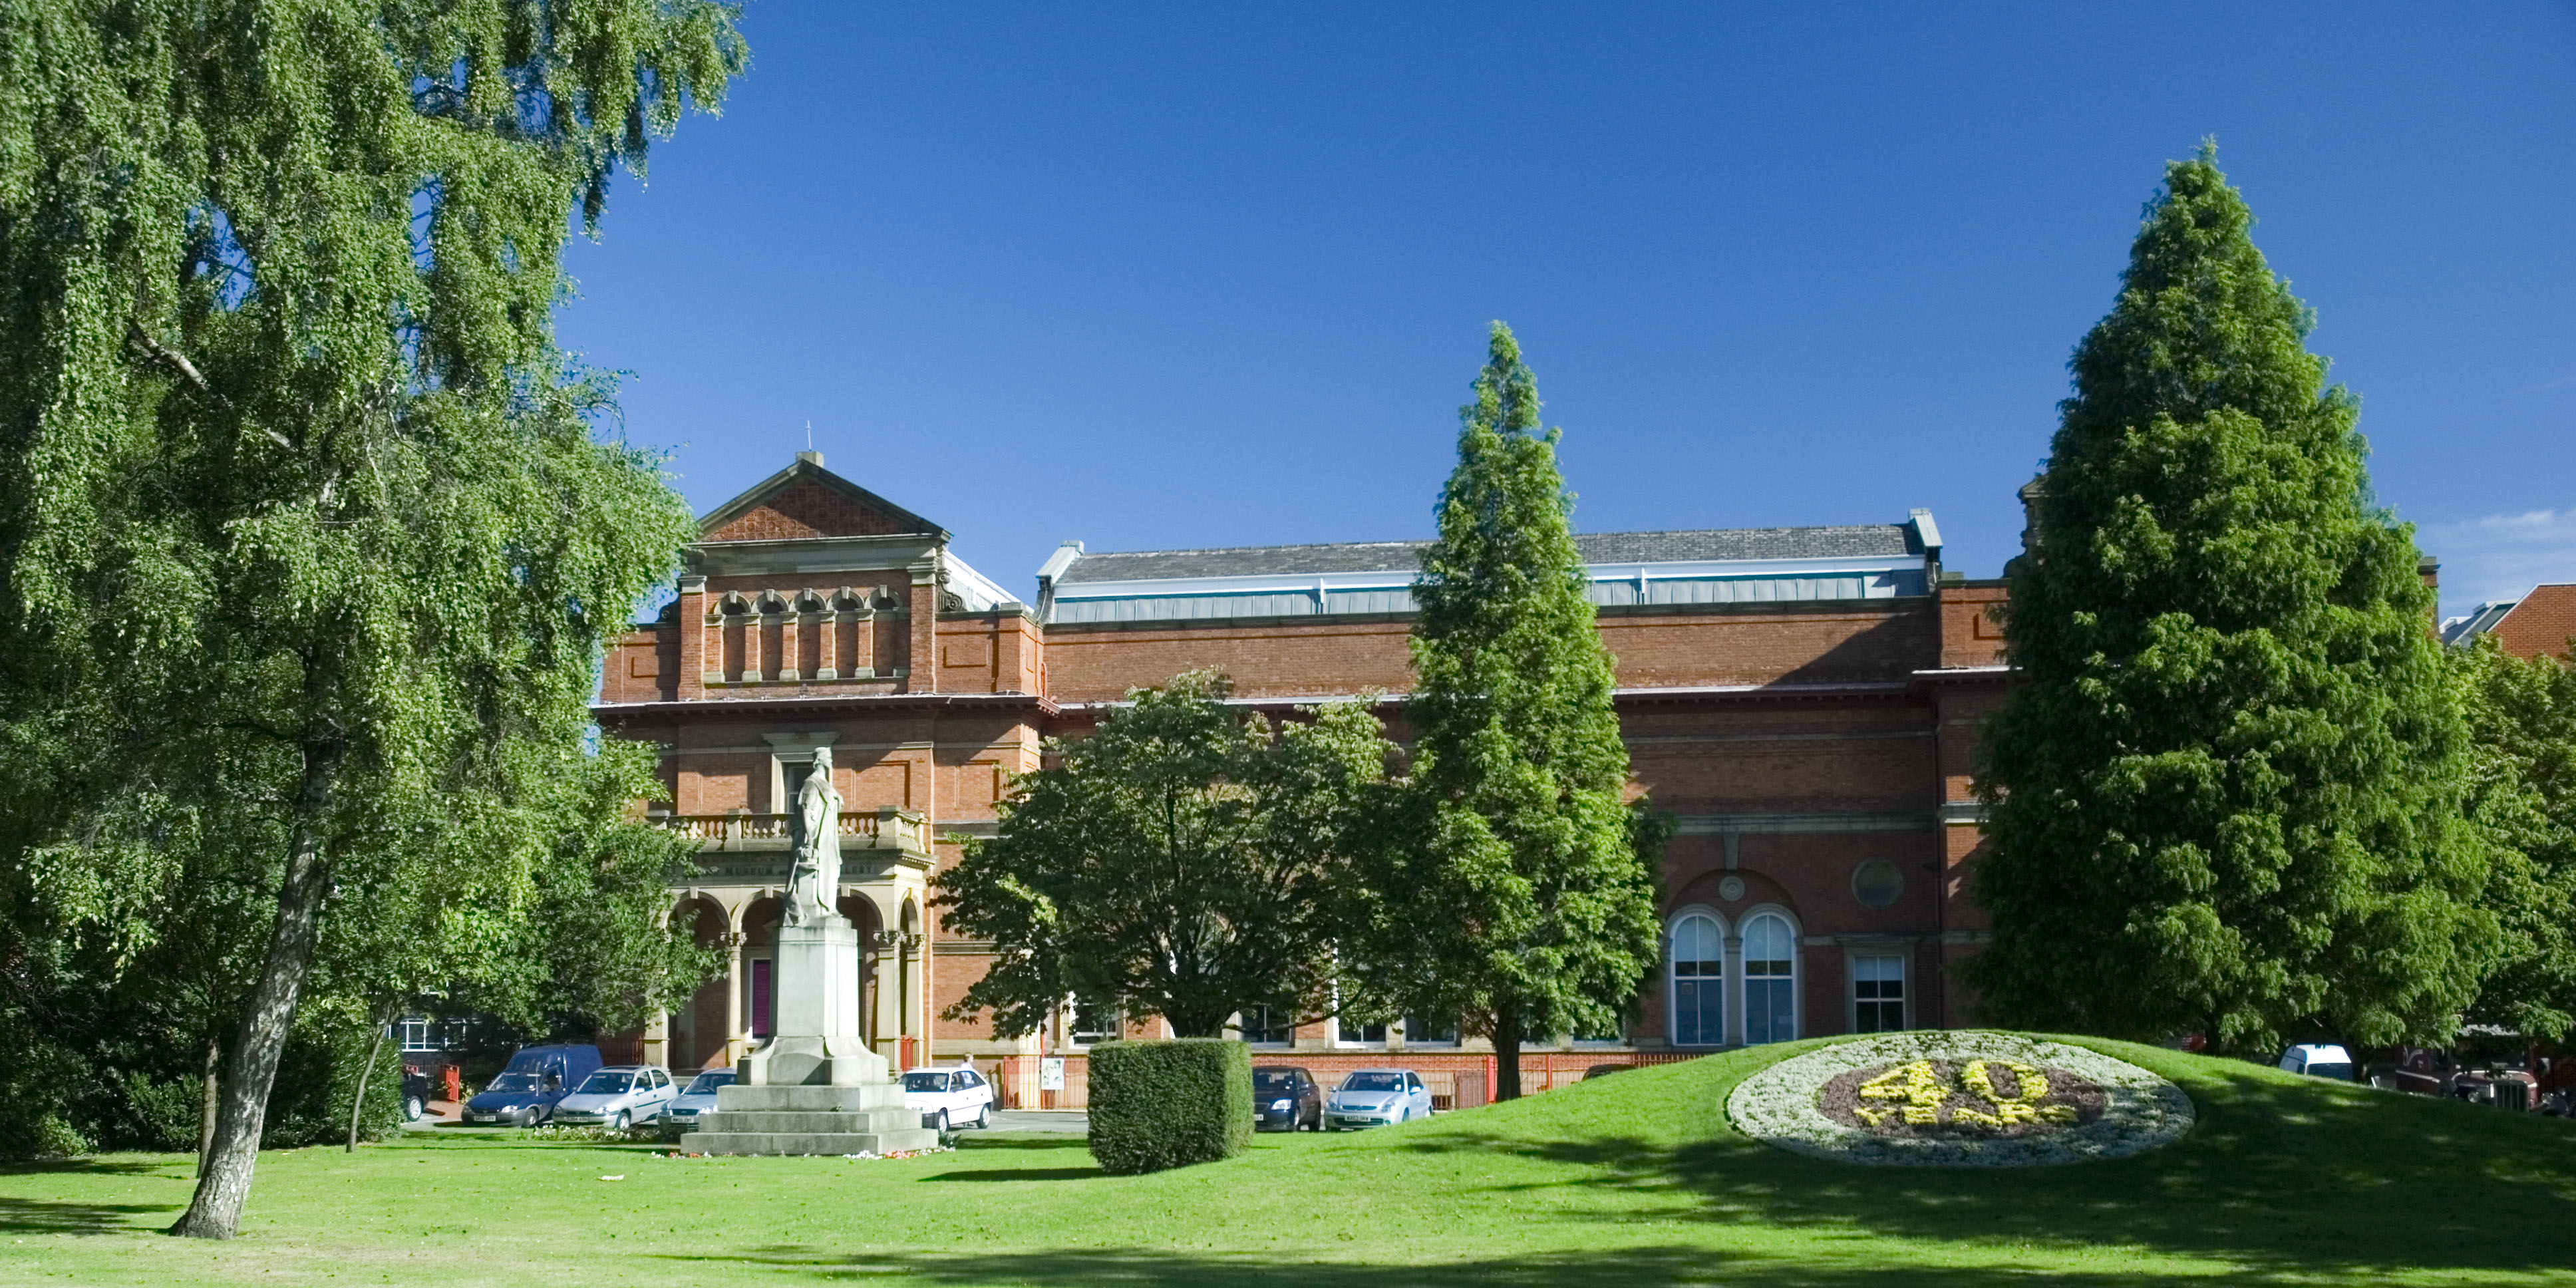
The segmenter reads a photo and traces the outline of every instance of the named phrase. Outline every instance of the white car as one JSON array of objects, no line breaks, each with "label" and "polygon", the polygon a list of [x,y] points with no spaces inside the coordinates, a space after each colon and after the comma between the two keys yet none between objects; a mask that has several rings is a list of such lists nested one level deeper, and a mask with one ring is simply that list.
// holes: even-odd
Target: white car
[{"label": "white car", "polygon": [[2277,1067],[2288,1072],[2349,1082],[2354,1080],[2354,1062],[2344,1046],[2328,1044],[2302,1044],[2289,1047],[2280,1058]]},{"label": "white car", "polygon": [[1432,1095],[1416,1071],[1396,1069],[1364,1069],[1351,1072],[1327,1098],[1324,1110],[1325,1127],[1334,1131],[1387,1125],[1425,1118],[1432,1116]]},{"label": "white car", "polygon": [[602,1125],[618,1131],[654,1120],[666,1105],[680,1094],[666,1070],[658,1066],[614,1066],[597,1069],[574,1091],[556,1104],[551,1120],[558,1125]]},{"label": "white car", "polygon": [[969,1066],[949,1068],[919,1068],[903,1073],[902,1082],[906,1107],[920,1113],[923,1126],[943,1131],[966,1126],[989,1128],[994,1095],[991,1084]]}]

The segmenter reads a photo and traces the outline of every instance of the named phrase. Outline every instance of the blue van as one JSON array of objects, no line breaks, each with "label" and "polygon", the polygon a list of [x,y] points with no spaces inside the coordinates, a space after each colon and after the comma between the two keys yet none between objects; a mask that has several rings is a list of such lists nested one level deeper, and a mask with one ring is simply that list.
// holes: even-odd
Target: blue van
[{"label": "blue van", "polygon": [[604,1063],[596,1045],[562,1044],[522,1047],[489,1086],[466,1102],[462,1115],[464,1123],[532,1127],[549,1120],[557,1103]]}]

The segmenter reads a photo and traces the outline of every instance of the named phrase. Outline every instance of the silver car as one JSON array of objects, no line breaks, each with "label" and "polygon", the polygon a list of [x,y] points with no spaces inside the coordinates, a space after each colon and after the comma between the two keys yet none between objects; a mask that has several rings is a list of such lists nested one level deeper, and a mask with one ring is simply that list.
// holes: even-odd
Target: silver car
[{"label": "silver car", "polygon": [[679,1096],[664,1107],[659,1121],[663,1139],[673,1140],[695,1128],[699,1116],[716,1108],[718,1088],[734,1083],[738,1073],[732,1068],[702,1070],[687,1084]]},{"label": "silver car", "polygon": [[617,1131],[654,1120],[679,1093],[666,1070],[658,1066],[615,1066],[597,1069],[573,1092],[557,1103],[551,1120],[558,1125],[601,1125]]},{"label": "silver car", "polygon": [[1399,1069],[1364,1069],[1351,1072],[1327,1098],[1323,1117],[1327,1129],[1335,1131],[1389,1125],[1432,1116],[1432,1095],[1417,1072]]}]

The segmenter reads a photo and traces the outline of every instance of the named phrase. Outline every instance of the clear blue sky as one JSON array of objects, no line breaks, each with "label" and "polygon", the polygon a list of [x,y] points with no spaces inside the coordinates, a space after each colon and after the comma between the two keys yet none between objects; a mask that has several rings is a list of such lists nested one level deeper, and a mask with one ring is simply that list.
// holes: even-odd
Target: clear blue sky
[{"label": "clear blue sky", "polygon": [[746,17],[754,62],[719,118],[694,117],[613,195],[600,243],[578,245],[561,335],[596,365],[623,370],[629,436],[672,449],[680,485],[701,512],[784,465],[811,432],[832,468],[951,528],[960,554],[1015,592],[1063,538],[1104,550],[1423,537],[1488,318],[1512,323],[1538,373],[1584,531],[1900,521],[1911,506],[1936,511],[1957,569],[1991,576],[2017,546],[2015,490],[2044,457],[2071,345],[2104,310],[2162,163],[2209,134],[2258,215],[2257,241],[2320,317],[2312,342],[2362,400],[2377,490],[2445,561],[2447,611],[2576,571],[2576,6],[1852,5],[889,6],[759,0]]}]

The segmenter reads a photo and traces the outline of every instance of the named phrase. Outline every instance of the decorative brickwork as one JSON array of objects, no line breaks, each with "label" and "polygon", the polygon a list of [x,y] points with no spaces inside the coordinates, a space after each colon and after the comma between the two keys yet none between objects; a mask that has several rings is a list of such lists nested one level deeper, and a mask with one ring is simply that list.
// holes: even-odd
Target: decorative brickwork
[{"label": "decorative brickwork", "polygon": [[919,524],[886,513],[810,479],[799,479],[703,538],[710,542],[757,541],[902,534],[920,531]]}]

